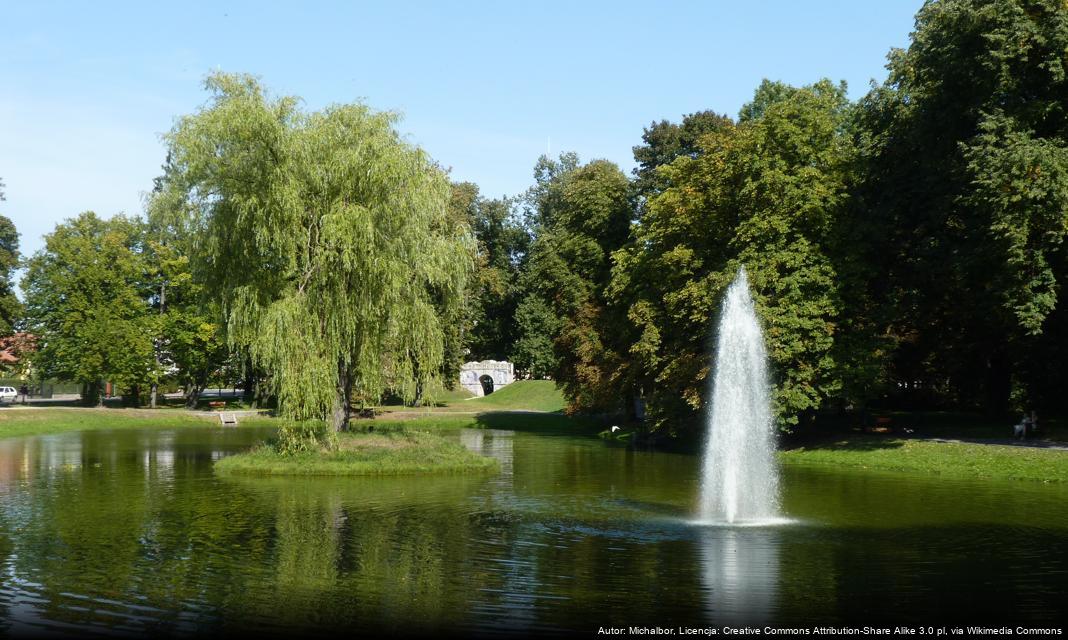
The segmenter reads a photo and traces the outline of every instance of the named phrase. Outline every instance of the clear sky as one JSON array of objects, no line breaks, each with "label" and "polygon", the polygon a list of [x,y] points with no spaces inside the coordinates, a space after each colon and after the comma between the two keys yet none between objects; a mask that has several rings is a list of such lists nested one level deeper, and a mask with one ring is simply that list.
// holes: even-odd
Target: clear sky
[{"label": "clear sky", "polygon": [[628,171],[634,166],[631,151],[650,122],[705,109],[736,115],[763,77],[803,85],[823,77],[848,81],[851,98],[862,96],[872,80],[883,81],[889,48],[906,46],[920,0],[817,0],[650,2],[314,2],[46,2],[27,0],[5,4],[0,22],[0,176],[8,196],[0,208],[19,228],[24,254],[37,250],[56,223],[90,209],[101,215],[137,214],[165,156],[159,137],[180,116],[204,104],[203,76],[214,69],[256,73],[274,93],[302,96],[308,109],[360,99],[375,108],[401,111],[401,130],[459,179],[476,182],[488,197],[519,193],[529,186],[536,157],[546,152],[576,151],[582,159],[608,158]]}]

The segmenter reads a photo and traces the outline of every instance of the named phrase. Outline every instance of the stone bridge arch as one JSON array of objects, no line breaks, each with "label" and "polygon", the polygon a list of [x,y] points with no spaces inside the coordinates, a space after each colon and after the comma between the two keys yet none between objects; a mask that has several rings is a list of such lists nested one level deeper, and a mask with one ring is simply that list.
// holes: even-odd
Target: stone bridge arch
[{"label": "stone bridge arch", "polygon": [[462,366],[460,376],[460,384],[474,395],[479,396],[485,395],[484,387],[491,386],[482,382],[485,377],[491,381],[492,390],[495,391],[515,381],[513,363],[506,361],[485,360],[477,362],[468,362]]}]

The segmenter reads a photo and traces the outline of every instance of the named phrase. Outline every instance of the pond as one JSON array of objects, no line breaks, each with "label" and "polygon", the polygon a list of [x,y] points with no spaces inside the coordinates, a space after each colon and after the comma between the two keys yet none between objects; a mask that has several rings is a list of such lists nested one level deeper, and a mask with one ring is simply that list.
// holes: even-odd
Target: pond
[{"label": "pond", "polygon": [[0,623],[8,634],[184,635],[238,631],[286,634],[295,630],[445,631],[496,634],[566,631],[596,634],[598,627],[840,626],[844,624],[935,625],[951,622],[1061,626],[1068,582],[1068,487],[1020,482],[975,482],[813,467],[785,467],[783,504],[791,523],[774,527],[721,528],[690,525],[697,489],[698,459],[689,455],[626,451],[594,438],[493,430],[464,430],[455,434],[465,446],[502,461],[501,474],[483,477],[234,479],[214,476],[212,461],[246,448],[266,434],[254,429],[185,428],[173,430],[101,431],[1,440],[0,448]]}]

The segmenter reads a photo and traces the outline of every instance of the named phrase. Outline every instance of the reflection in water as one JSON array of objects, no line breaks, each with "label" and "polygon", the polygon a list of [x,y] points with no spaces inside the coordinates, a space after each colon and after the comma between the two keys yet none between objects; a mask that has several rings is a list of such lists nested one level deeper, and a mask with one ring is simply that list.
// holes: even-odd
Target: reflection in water
[{"label": "reflection in water", "polygon": [[779,583],[779,550],[781,527],[756,528],[700,527],[698,539],[702,581],[709,616],[719,624],[758,624],[773,619],[776,611]]},{"label": "reflection in water", "polygon": [[460,429],[460,444],[472,451],[499,461],[501,465],[500,478],[510,482],[513,475],[514,439],[515,431],[491,429]]},{"label": "reflection in water", "polygon": [[698,462],[693,456],[626,451],[589,438],[504,431],[462,430],[454,436],[468,448],[501,460],[501,475],[370,478],[232,478],[215,476],[211,461],[254,444],[265,431],[206,429],[94,432],[0,441],[0,630],[16,635],[37,631],[144,635],[351,630],[500,632],[595,631],[597,626],[816,623],[875,617],[872,607],[883,607],[898,620],[931,620],[956,606],[982,604],[982,611],[1041,623],[1058,614],[1064,597],[1058,586],[1068,572],[1068,538],[1062,510],[1068,487],[949,482],[939,479],[786,469],[784,508],[807,525],[743,528],[691,527],[684,518],[695,497]]}]

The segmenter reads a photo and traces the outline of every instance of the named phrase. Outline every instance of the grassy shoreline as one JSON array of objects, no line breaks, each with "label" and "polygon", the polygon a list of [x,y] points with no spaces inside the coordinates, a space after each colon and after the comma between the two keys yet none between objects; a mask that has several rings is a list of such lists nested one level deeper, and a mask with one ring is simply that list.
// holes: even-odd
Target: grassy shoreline
[{"label": "grassy shoreline", "polygon": [[365,476],[442,474],[494,472],[499,471],[499,461],[479,455],[439,435],[407,427],[396,426],[372,432],[349,432],[337,434],[337,449],[283,454],[272,443],[265,443],[248,452],[226,457],[214,463],[217,473],[263,476],[341,476],[354,475]]},{"label": "grassy shoreline", "polygon": [[[77,408],[50,408],[0,408],[0,438],[45,435],[78,431],[126,429],[200,427],[219,425],[217,414],[143,409]],[[271,417],[242,417],[241,424],[271,424]]]},{"label": "grassy shoreline", "polygon": [[[982,443],[983,436],[1004,435],[1004,429],[963,428],[956,419],[946,425],[923,425],[924,436],[979,437],[977,442],[940,442],[914,437],[855,433],[829,434],[779,452],[779,460],[785,465],[820,465],[965,478],[1068,483],[1068,451]],[[517,430],[552,435],[592,435],[604,428],[595,418],[569,417],[561,413],[488,406],[461,399],[454,404],[476,411],[433,411],[392,415],[387,413],[375,419],[353,421],[354,433],[342,438],[360,438],[368,435],[359,433],[373,426],[379,437],[391,432],[425,433],[424,440],[411,446],[379,446],[380,451],[372,454],[369,447],[357,455],[354,451],[305,455],[282,463],[260,448],[242,456],[250,456],[244,472],[253,475],[300,473],[304,475],[427,473],[440,466],[441,473],[463,473],[479,465],[455,451],[444,452],[429,440],[442,437],[434,432],[464,428]],[[91,430],[156,429],[219,426],[215,412],[181,412],[170,410],[95,408],[32,408],[0,407],[0,439]],[[240,419],[241,426],[278,426],[282,421],[264,416],[245,416]],[[541,396],[546,390],[532,385],[527,390]],[[680,449],[699,455],[699,445]],[[545,397],[533,402],[518,402],[525,406],[541,403]],[[308,466],[308,471],[294,471],[296,466]],[[894,419],[903,422],[910,417],[903,415]],[[338,471],[348,465],[354,471]],[[352,441],[350,449],[360,450]]]},{"label": "grassy shoreline", "polygon": [[961,478],[1020,480],[1043,482],[1068,482],[1068,451],[994,444],[940,442],[927,440],[859,435],[853,435],[818,444],[780,451],[779,460],[786,465],[830,465],[860,469],[906,472]]}]

